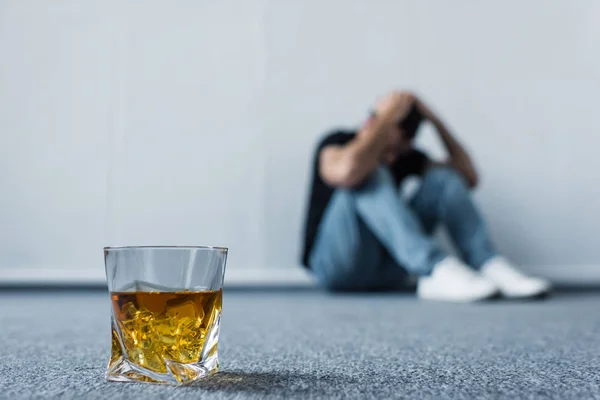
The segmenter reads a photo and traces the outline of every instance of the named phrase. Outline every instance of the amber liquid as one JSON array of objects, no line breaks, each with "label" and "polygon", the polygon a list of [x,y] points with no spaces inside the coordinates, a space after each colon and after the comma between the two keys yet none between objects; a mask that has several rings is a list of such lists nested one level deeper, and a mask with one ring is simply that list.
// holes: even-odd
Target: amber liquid
[{"label": "amber liquid", "polygon": [[[222,304],[222,291],[148,292],[110,292],[117,327],[112,329],[112,347],[111,364],[119,359],[125,350],[128,359],[139,366],[157,372],[166,373],[168,361],[187,364],[195,363],[200,360],[208,331],[221,312]],[[215,344],[208,355],[217,351]],[[119,343],[119,332],[123,346]]]}]

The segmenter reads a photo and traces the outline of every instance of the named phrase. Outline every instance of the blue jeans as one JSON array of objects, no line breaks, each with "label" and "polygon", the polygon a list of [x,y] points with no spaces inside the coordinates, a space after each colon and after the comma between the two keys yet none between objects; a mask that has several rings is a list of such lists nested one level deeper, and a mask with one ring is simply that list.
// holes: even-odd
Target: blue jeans
[{"label": "blue jeans", "polygon": [[448,255],[431,236],[438,224],[444,225],[464,261],[476,269],[496,254],[483,220],[471,199],[469,191],[461,175],[450,168],[440,167],[429,168],[423,177],[419,190],[410,201],[406,202],[402,199],[390,173],[387,168],[381,166],[357,189],[336,189],[323,216],[309,260],[311,269],[321,284],[330,290],[380,290],[400,288],[403,284],[407,274],[428,275],[435,264]]}]

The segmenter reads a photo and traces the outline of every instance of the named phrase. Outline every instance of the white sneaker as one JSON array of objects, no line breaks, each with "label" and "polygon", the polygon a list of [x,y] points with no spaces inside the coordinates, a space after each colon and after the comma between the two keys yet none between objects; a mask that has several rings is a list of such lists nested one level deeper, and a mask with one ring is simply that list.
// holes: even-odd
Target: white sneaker
[{"label": "white sneaker", "polygon": [[529,277],[520,272],[508,261],[502,257],[494,257],[485,263],[481,270],[481,274],[494,282],[500,289],[503,296],[507,298],[528,298],[541,297],[548,294],[551,290],[551,286],[550,282],[544,279],[533,277]]},{"label": "white sneaker", "polygon": [[488,299],[493,297],[499,294],[499,289],[492,281],[484,277],[454,257],[449,256],[436,264],[430,276],[426,276],[419,278],[417,289],[418,296],[423,299],[460,302],[470,302]]}]

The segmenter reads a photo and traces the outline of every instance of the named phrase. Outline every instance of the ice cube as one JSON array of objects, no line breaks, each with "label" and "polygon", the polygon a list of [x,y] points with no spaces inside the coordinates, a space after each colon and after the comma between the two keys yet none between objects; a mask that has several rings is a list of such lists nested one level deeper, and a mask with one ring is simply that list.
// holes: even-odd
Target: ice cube
[{"label": "ice cube", "polygon": [[153,340],[155,336],[155,319],[152,313],[145,309],[141,309],[134,318],[135,328],[137,339],[137,345],[142,348],[147,349],[151,347]]},{"label": "ice cube", "polygon": [[176,344],[177,325],[175,321],[172,317],[162,315],[155,319],[155,330],[157,337],[161,342],[167,346],[171,346]]},{"label": "ice cube", "polygon": [[197,320],[189,317],[184,317],[179,320],[178,326],[179,324],[179,331],[184,335],[186,335],[195,336],[196,332],[195,331],[197,328],[196,324]]},{"label": "ice cube", "polygon": [[124,319],[130,319],[134,318],[137,312],[137,310],[133,302],[127,302],[121,306],[121,312],[124,317]]},{"label": "ice cube", "polygon": [[193,301],[185,301],[180,303],[176,301],[168,301],[167,304],[167,310],[166,312],[167,316],[174,318],[182,318],[187,317],[192,319],[197,317],[196,306]]}]

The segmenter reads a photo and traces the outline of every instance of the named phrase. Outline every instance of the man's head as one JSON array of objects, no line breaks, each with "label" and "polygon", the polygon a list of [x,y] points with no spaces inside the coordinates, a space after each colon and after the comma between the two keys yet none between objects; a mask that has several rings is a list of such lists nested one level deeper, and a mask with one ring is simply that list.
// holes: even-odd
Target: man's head
[{"label": "man's head", "polygon": [[408,114],[401,120],[398,124],[399,129],[404,133],[406,137],[413,141],[417,133],[419,127],[421,123],[424,118],[422,114],[418,110],[416,103],[413,103]]},{"label": "man's head", "polygon": [[394,163],[399,156],[407,152],[411,149],[412,145],[412,139],[398,126],[393,126],[389,128],[388,135],[388,141],[382,155],[383,160],[386,164],[390,164]]},{"label": "man's head", "polygon": [[401,155],[407,152],[412,148],[414,139],[416,135],[421,122],[423,118],[414,104],[407,115],[396,125],[390,128],[389,135],[389,141],[383,154],[383,161],[391,165]]}]

